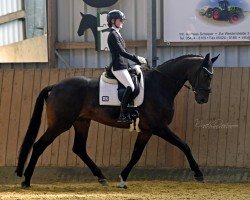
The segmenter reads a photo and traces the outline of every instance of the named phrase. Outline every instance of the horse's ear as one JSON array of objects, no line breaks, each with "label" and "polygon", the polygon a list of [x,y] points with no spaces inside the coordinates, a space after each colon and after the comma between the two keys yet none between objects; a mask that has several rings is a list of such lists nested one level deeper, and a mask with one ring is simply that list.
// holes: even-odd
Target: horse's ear
[{"label": "horse's ear", "polygon": [[205,57],[204,62],[206,62],[207,63],[210,59],[210,53],[208,53]]},{"label": "horse's ear", "polygon": [[208,65],[210,58],[210,53],[208,53],[205,57],[203,61],[202,66],[208,66]]},{"label": "horse's ear", "polygon": [[84,15],[81,11],[80,13],[83,18],[84,16]]},{"label": "horse's ear", "polygon": [[213,63],[217,60],[220,55],[219,53],[217,56],[211,59],[212,64]]}]

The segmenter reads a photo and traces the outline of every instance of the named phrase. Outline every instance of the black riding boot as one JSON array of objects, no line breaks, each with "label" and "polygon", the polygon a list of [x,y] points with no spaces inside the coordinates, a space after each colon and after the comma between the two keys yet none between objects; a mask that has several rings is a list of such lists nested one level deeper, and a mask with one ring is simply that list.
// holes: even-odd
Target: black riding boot
[{"label": "black riding boot", "polygon": [[118,122],[132,123],[132,121],[128,113],[128,108],[127,108],[131,94],[132,94],[132,90],[131,87],[127,87],[125,91],[122,99],[121,106],[120,114],[118,120]]}]

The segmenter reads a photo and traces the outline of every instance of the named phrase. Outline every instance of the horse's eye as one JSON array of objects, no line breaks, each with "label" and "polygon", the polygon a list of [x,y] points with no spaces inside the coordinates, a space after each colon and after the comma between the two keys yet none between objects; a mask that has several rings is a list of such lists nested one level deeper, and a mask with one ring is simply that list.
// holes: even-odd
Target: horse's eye
[{"label": "horse's eye", "polygon": [[212,79],[212,75],[210,75],[206,73],[204,74],[204,78],[206,78],[209,79],[207,78]]}]

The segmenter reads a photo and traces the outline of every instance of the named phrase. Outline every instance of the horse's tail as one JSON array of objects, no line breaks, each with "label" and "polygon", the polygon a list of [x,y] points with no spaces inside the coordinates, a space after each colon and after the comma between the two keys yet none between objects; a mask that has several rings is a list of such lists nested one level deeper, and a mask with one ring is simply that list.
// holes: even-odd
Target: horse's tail
[{"label": "horse's tail", "polygon": [[36,137],[37,137],[41,122],[41,118],[43,110],[44,101],[47,99],[48,95],[48,93],[52,90],[53,86],[47,86],[42,90],[36,100],[36,101],[33,113],[24,139],[21,147],[18,159],[18,163],[15,173],[16,171],[17,176],[22,177],[24,166],[27,159],[29,153],[35,141]]}]

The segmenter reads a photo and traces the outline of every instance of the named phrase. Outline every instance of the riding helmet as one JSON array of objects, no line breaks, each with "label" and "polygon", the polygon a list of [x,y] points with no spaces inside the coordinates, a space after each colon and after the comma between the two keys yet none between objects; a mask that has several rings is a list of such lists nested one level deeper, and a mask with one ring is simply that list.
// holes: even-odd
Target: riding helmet
[{"label": "riding helmet", "polygon": [[107,16],[107,21],[110,28],[112,26],[112,22],[113,18],[115,20],[117,19],[126,20],[125,14],[119,10],[113,10],[109,12]]}]

